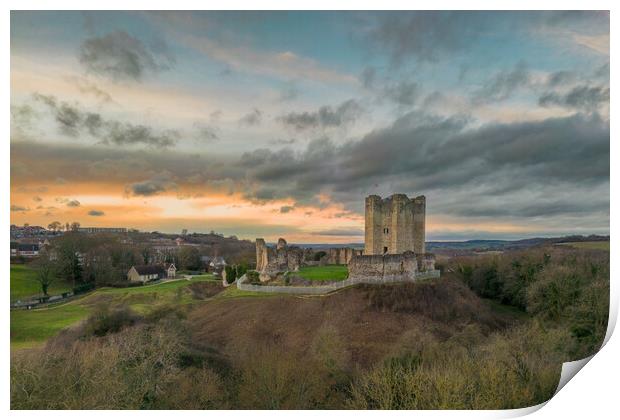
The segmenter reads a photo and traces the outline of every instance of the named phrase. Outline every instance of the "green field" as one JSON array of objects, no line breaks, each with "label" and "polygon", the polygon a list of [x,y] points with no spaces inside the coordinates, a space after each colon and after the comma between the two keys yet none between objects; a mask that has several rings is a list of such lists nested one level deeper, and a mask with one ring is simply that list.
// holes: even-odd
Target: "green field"
[{"label": "green field", "polygon": [[559,243],[555,245],[569,246],[575,248],[586,249],[603,250],[610,251],[610,241],[592,241],[590,242],[575,242]]},{"label": "green field", "polygon": [[33,310],[11,310],[11,348],[32,347],[42,343],[62,329],[86,318],[98,304],[112,304],[125,303],[137,312],[144,314],[149,312],[155,306],[175,301],[181,304],[190,303],[192,299],[191,292],[184,287],[194,283],[200,283],[201,280],[177,280],[168,282],[146,286],[129,288],[103,288],[71,301]]},{"label": "green field", "polygon": [[[42,295],[40,285],[36,279],[37,274],[36,270],[26,265],[18,264],[12,264],[10,267],[10,298],[11,302],[18,300],[25,300],[26,298],[38,296]],[[51,295],[57,295],[71,290],[71,286],[60,280],[56,280],[49,288],[48,293]]]},{"label": "green field", "polygon": [[326,265],[324,266],[302,267],[298,272],[294,273],[295,275],[311,281],[340,281],[346,279],[348,276],[348,269],[346,265]]}]

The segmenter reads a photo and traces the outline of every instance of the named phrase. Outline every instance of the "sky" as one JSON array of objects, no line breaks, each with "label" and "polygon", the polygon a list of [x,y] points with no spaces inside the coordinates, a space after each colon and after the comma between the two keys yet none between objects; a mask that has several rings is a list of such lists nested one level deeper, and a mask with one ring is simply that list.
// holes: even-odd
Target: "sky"
[{"label": "sky", "polygon": [[595,12],[102,12],[12,11],[11,20],[11,223],[46,226],[55,221],[166,232],[217,232],[249,239],[284,237],[295,243],[363,243],[364,199],[369,194],[427,196],[427,240],[506,239],[574,234],[608,234],[610,189],[609,56],[609,12]]}]

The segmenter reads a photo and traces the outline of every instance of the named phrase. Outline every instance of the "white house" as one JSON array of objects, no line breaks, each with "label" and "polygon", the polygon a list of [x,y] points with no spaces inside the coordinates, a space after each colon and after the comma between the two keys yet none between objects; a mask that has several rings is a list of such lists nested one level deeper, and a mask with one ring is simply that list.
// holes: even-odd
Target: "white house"
[{"label": "white house", "polygon": [[127,275],[128,280],[132,282],[140,282],[145,283],[151,281],[157,280],[166,276],[166,272],[162,266],[152,265],[139,265],[137,266],[132,266],[128,272]]}]

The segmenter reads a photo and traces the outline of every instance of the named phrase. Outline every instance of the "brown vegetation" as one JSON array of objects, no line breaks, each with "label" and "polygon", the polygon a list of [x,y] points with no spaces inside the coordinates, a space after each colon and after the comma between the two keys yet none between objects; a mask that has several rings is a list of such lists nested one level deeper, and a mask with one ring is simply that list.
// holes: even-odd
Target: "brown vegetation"
[{"label": "brown vegetation", "polygon": [[466,409],[513,408],[538,404],[550,398],[557,386],[562,362],[589,355],[600,346],[607,322],[608,294],[608,254],[586,254],[580,250],[552,252],[534,250],[524,253],[469,258],[449,262],[455,272],[437,280],[407,285],[359,286],[324,297],[271,296],[236,299],[215,299],[187,307],[173,306],[159,307],[148,316],[138,317],[123,308],[102,309],[81,326],[61,333],[42,349],[16,352],[11,363],[11,408],[252,408],[256,409],[349,408],[417,409],[440,408]]}]

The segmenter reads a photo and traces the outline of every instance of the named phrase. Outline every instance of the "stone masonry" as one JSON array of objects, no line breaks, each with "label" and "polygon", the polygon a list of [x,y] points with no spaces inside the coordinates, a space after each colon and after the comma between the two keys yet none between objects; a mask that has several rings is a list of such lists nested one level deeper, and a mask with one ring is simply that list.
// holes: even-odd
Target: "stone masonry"
[{"label": "stone masonry", "polygon": [[284,239],[280,238],[275,249],[268,247],[261,237],[256,240],[256,269],[260,274],[261,281],[267,281],[278,273],[289,271],[298,271],[304,260],[304,253],[302,249],[294,246],[289,247]]},{"label": "stone masonry", "polygon": [[353,255],[361,255],[361,250],[356,250],[352,248],[329,248],[327,256],[327,264],[333,264],[344,265],[348,264]]},{"label": "stone masonry", "polygon": [[372,281],[396,280],[403,281],[413,281],[418,271],[418,261],[415,254],[411,251],[407,251],[402,254],[368,255],[353,256],[348,265],[349,278]]},{"label": "stone masonry", "polygon": [[383,199],[375,194],[365,198],[365,255],[400,254],[410,250],[419,256],[425,254],[425,215],[426,201],[423,195],[410,199],[404,194],[395,194]]}]

